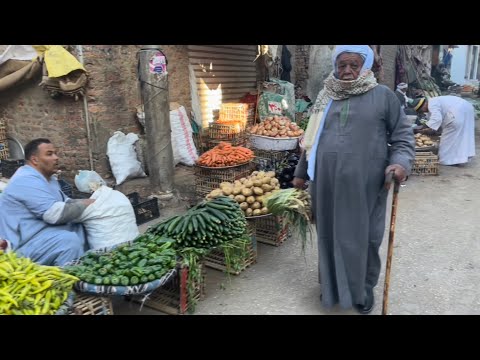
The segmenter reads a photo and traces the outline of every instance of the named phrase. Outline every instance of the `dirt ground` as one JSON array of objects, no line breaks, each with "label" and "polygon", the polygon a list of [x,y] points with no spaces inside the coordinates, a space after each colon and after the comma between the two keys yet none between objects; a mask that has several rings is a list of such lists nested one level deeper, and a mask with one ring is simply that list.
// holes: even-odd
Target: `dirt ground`
[{"label": "dirt ground", "polygon": [[[411,176],[405,187],[400,189],[389,297],[389,313],[399,315],[416,314],[480,314],[480,224],[479,220],[480,198],[480,160],[478,154],[469,165],[461,167],[440,166],[440,176]],[[239,275],[228,277],[218,270],[207,269],[206,297],[197,304],[195,315],[220,314],[303,314],[307,315],[356,314],[356,311],[336,309],[328,311],[320,306],[320,290],[317,278],[317,256],[315,244],[307,247],[306,254],[302,255],[299,241],[291,238],[280,247],[258,244],[258,262]],[[139,306],[116,299],[114,305],[115,314],[141,314],[150,315],[162,313],[144,307],[140,312]],[[372,314],[381,314],[384,276],[383,268],[375,294],[376,303]],[[385,236],[381,250],[382,258],[385,264],[388,238],[389,208]],[[166,212],[170,213],[177,211],[186,205],[180,203]],[[477,129],[476,146],[479,155],[480,139]]]}]

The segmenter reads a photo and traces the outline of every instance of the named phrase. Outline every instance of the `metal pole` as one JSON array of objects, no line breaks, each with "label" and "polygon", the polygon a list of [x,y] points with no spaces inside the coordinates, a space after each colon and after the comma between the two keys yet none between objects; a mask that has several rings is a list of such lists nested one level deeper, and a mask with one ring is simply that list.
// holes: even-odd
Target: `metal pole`
[{"label": "metal pole", "polygon": [[173,175],[174,171],[173,162],[173,151],[171,142],[170,111],[169,107],[168,80],[167,75],[156,70],[152,64],[160,56],[165,56],[158,45],[145,45],[139,52],[139,77],[141,94],[144,107],[145,119],[145,128],[147,143],[147,159],[150,172],[149,175],[151,184],[153,188],[168,193],[172,191],[173,187]]},{"label": "metal pole", "polygon": [[[85,117],[85,122],[87,133],[87,140],[88,144],[87,145],[89,158],[90,170],[94,170],[93,160],[93,156],[91,148],[91,140],[90,125],[88,107],[87,99],[85,94],[83,97],[83,105]],[[84,66],[83,50],[82,45],[78,45],[76,47],[80,63]]]}]

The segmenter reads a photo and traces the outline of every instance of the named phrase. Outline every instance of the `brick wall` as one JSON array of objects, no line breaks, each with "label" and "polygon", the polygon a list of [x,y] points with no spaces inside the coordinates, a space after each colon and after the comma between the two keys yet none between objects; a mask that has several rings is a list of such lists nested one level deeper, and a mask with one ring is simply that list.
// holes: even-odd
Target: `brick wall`
[{"label": "brick wall", "polygon": [[[137,76],[137,51],[142,47],[138,45],[84,45],[83,50],[85,67],[89,74],[89,84],[87,97],[93,142],[92,150],[94,157],[95,170],[103,176],[108,176],[109,168],[105,154],[108,138],[116,131],[141,133],[141,128],[135,117],[135,107],[140,104],[140,97]],[[2,92],[0,99],[0,117],[7,121],[9,134],[16,137],[25,145],[29,140],[39,137],[49,137],[58,148],[63,170],[66,172],[66,177],[71,179],[78,169],[89,169],[87,139],[82,99],[76,102],[71,97],[62,97],[56,100],[50,98],[47,92],[37,86],[41,79],[41,75],[33,81],[17,88]],[[175,101],[185,106],[188,112],[192,109],[188,73],[188,61],[186,45],[160,45],[168,60],[169,84],[169,93],[170,101]]]},{"label": "brick wall", "polygon": [[381,45],[380,53],[382,57],[383,63],[383,67],[384,79],[382,83],[387,86],[394,91],[395,85],[395,65],[397,50],[398,45]]},{"label": "brick wall", "polygon": [[308,78],[309,63],[310,53],[310,45],[296,45],[294,56],[295,58],[294,66],[292,71],[295,75],[295,85],[300,86],[304,90],[306,89]]}]

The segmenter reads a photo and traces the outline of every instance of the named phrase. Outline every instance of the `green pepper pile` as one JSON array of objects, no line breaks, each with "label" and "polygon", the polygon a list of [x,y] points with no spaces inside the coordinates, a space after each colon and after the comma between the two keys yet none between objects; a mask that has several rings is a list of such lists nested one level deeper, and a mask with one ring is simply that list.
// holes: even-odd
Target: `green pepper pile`
[{"label": "green pepper pile", "polygon": [[132,243],[128,244],[122,244],[108,252],[103,253],[97,252],[88,252],[81,258],[78,265],[64,267],[66,272],[75,276],[87,283],[98,285],[129,286],[147,283],[162,278],[165,274],[176,266],[176,253],[172,246],[173,241],[164,237],[148,235],[142,235]]}]

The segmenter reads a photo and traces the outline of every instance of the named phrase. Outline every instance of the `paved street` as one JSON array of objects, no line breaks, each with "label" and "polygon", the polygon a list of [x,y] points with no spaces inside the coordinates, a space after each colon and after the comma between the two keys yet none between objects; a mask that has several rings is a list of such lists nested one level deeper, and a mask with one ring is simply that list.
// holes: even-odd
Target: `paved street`
[{"label": "paved street", "polygon": [[[405,187],[400,190],[389,298],[389,314],[480,314],[480,190],[480,161],[478,157],[465,167],[440,166],[440,175],[426,177],[412,176]],[[239,275],[227,277],[219,271],[208,269],[206,295],[204,300],[198,303],[195,314],[310,314],[314,315],[333,314],[356,314],[356,312],[337,309],[328,311],[321,307],[319,299],[320,291],[317,279],[317,255],[315,246],[308,247],[305,256],[301,254],[300,243],[291,239],[279,247],[258,244],[258,263]],[[142,314],[161,314],[145,308],[139,313],[137,307],[122,304],[116,307],[116,313]],[[380,314],[383,289],[384,269],[375,291],[376,304],[372,314]],[[382,259],[386,259],[388,223],[382,250]],[[479,151],[480,140],[477,133],[477,155]]]}]

